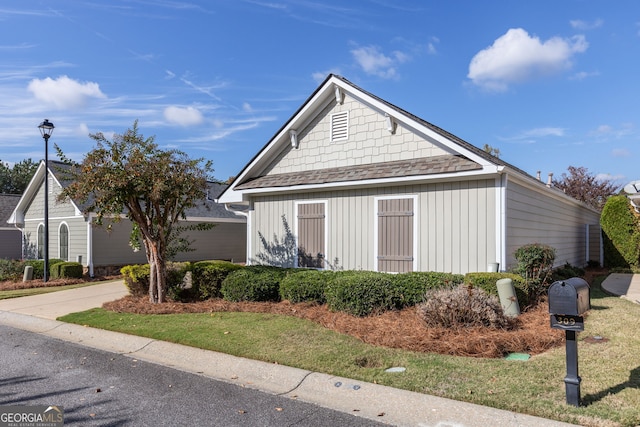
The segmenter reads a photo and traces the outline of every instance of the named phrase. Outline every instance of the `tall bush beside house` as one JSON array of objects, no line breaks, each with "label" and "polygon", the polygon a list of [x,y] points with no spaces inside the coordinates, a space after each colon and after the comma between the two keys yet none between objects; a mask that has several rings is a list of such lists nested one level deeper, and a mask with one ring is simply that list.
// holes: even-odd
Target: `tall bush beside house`
[{"label": "tall bush beside house", "polygon": [[514,256],[518,262],[515,271],[518,274],[525,278],[526,286],[526,292],[530,303],[547,292],[545,286],[550,278],[554,263],[556,253],[555,248],[544,244],[535,243],[522,246],[515,251]]},{"label": "tall bush beside house", "polygon": [[[33,267],[33,279],[42,279],[44,276],[44,260],[38,259],[40,260],[28,260],[24,261],[24,266],[28,265]],[[51,269],[54,268],[55,264],[63,262],[63,259],[58,259],[52,258],[54,259],[49,259],[49,273],[51,273]]]},{"label": "tall bush beside house", "polygon": [[603,236],[604,258],[604,263],[605,267],[639,268],[640,264],[640,221],[638,217],[626,196],[622,195],[609,197],[602,211],[600,221]]},{"label": "tall bush beside house", "polygon": [[15,260],[0,259],[0,281],[10,280],[13,281],[17,281],[22,277],[23,273],[24,266],[22,262]]}]

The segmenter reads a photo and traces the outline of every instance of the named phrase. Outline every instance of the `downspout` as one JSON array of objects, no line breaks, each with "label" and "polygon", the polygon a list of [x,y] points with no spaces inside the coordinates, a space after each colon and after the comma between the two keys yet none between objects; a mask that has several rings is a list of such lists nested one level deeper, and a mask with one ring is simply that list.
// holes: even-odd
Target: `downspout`
[{"label": "downspout", "polygon": [[93,247],[92,230],[93,232],[92,221],[93,219],[90,213],[87,220],[87,264],[89,272],[90,277],[94,278],[94,266],[93,251]]},{"label": "downspout", "polygon": [[497,219],[498,223],[497,234],[497,243],[496,252],[497,262],[499,262],[499,267],[502,271],[506,271],[507,267],[506,262],[506,225],[507,221],[506,202],[506,191],[508,180],[508,176],[504,171],[505,167],[500,165],[497,169],[499,176],[499,185],[498,210],[499,214]]}]

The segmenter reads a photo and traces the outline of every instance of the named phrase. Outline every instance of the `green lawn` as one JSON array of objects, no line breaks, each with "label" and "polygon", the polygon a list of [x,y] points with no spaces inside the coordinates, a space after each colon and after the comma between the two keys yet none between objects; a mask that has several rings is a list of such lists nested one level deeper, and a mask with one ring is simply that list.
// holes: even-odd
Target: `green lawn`
[{"label": "green lawn", "polygon": [[[592,294],[592,308],[586,320],[585,331],[578,334],[579,361],[583,407],[577,408],[565,404],[564,376],[566,372],[564,347],[533,357],[527,361],[507,361],[445,356],[382,348],[366,344],[352,337],[336,333],[311,322],[291,317],[270,314],[236,313],[155,315],[139,315],[115,313],[97,309],[61,317],[63,321],[158,339],[226,353],[389,386],[589,426],[637,426],[640,421],[640,306],[619,298],[606,296],[595,285]],[[609,340],[594,345],[583,340],[595,334]],[[404,373],[385,374],[385,369],[394,366],[407,367]]]},{"label": "green lawn", "polygon": [[21,289],[11,290],[6,290],[0,291],[0,300],[5,299],[21,297],[41,294],[54,292],[82,287],[89,286],[97,284],[97,282],[93,282],[89,283],[82,283],[70,285],[57,286],[39,287]]}]

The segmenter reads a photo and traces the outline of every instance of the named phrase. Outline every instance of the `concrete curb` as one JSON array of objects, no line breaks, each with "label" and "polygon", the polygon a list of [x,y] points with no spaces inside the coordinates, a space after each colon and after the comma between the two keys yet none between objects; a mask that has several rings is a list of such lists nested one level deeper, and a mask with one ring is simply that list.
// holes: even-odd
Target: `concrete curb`
[{"label": "concrete curb", "polygon": [[553,427],[572,426],[570,424],[492,408],[437,397],[285,366],[242,358],[167,342],[34,317],[25,314],[0,311],[0,323],[50,337],[168,367],[272,394],[281,395],[380,422],[398,426],[440,426],[473,427],[496,426]]}]

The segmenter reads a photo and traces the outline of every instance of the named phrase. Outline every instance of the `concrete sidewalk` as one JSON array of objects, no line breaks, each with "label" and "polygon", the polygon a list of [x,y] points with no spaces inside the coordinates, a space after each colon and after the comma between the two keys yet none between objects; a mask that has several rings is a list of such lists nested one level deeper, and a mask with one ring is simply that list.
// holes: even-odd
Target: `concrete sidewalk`
[{"label": "concrete sidewalk", "polygon": [[76,289],[0,301],[0,323],[51,337],[169,367],[273,394],[281,395],[395,426],[441,426],[474,427],[497,426],[548,427],[571,426],[569,424],[492,408],[432,396],[280,365],[252,360],[156,340],[59,322],[54,319],[61,315],[101,306],[104,302],[117,299],[126,294],[127,290],[121,280]]},{"label": "concrete sidewalk", "polygon": [[634,274],[612,273],[605,279],[601,285],[605,292],[624,298],[636,303],[640,304],[640,274]]}]

